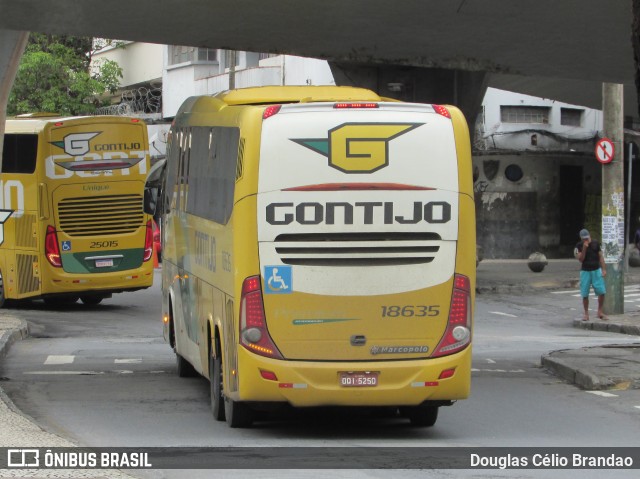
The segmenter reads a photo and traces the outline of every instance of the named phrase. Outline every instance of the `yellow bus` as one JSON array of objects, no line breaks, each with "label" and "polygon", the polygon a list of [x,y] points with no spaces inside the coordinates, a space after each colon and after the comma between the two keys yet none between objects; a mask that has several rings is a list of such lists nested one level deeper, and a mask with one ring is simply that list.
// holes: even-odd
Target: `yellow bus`
[{"label": "yellow bus", "polygon": [[394,408],[416,426],[433,426],[440,407],[468,397],[470,387],[472,313],[475,287],[475,220],[469,135],[465,119],[456,107],[387,101],[368,90],[346,87],[262,87],[227,91],[212,97],[191,97],[181,107],[171,127],[163,191],[159,201],[163,214],[163,317],[165,338],[176,351],[180,376],[198,373],[210,379],[213,416],[235,427],[251,426],[258,412],[284,403],[297,407],[330,406],[381,406]]},{"label": "yellow bus", "polygon": [[131,291],[151,286],[153,278],[152,218],[144,213],[143,192],[150,161],[146,124],[138,119],[118,117],[82,117],[64,118],[47,114],[34,114],[8,119],[5,126],[0,182],[0,306],[7,299],[43,298],[49,304],[75,302],[80,298],[85,304],[96,305],[116,292]]}]

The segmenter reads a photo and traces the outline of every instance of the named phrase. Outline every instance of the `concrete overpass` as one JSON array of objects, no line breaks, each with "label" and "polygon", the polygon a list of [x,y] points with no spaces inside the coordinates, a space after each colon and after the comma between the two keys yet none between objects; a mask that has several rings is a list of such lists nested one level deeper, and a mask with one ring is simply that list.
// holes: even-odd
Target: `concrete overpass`
[{"label": "concrete overpass", "polygon": [[[624,83],[626,115],[638,116],[632,42],[632,0],[404,0],[400,2],[385,0],[156,0],[0,0],[0,71],[7,64],[16,30],[92,36],[160,43],[291,54],[329,59],[339,84],[353,83],[371,87],[384,94],[389,83],[402,83],[406,100],[455,102],[472,117],[487,85],[597,108],[601,107],[601,82]],[[7,75],[1,71],[0,80]]]}]

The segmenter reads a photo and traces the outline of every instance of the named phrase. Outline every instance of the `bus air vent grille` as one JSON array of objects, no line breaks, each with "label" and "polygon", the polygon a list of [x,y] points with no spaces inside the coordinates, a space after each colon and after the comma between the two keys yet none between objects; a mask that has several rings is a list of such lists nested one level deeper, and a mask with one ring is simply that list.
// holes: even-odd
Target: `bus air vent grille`
[{"label": "bus air vent grille", "polygon": [[15,246],[21,248],[37,248],[38,242],[35,233],[36,218],[34,214],[24,214],[16,218],[15,221],[16,228],[15,229]]},{"label": "bus air vent grille", "polygon": [[127,234],[133,233],[144,224],[143,200],[142,195],[131,194],[127,195],[112,195],[70,198],[61,200],[58,205],[58,223],[62,231],[69,236],[81,236]]},{"label": "bus air vent grille", "polygon": [[434,233],[383,233],[323,233],[283,234],[276,237],[275,242],[276,251],[284,264],[310,266],[392,266],[430,263],[435,257],[440,248],[441,237]]},{"label": "bus air vent grille", "polygon": [[16,254],[16,257],[18,269],[18,294],[24,294],[38,291],[40,284],[36,273],[38,257],[34,255],[22,254]]}]

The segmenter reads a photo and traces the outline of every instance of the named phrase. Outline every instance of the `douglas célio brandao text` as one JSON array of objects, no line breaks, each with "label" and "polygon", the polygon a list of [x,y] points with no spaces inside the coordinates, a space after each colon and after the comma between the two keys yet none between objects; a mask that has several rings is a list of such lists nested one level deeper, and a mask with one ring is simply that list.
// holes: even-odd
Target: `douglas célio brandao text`
[{"label": "douglas c\u00e9lio brandao text", "polygon": [[614,454],[608,454],[600,456],[596,455],[586,455],[578,453],[566,454],[549,453],[543,454],[539,453],[530,455],[518,455],[508,454],[500,456],[484,455],[473,453],[470,456],[470,468],[477,468],[501,469],[520,468],[634,468],[634,457],[622,456]]}]

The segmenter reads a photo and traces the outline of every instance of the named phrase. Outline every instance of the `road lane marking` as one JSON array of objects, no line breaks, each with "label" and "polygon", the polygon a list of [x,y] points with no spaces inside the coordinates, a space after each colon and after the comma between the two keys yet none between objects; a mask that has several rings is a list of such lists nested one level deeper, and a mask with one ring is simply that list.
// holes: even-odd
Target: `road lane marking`
[{"label": "road lane marking", "polygon": [[495,361],[491,359],[487,358],[486,361],[491,364],[496,364],[496,361]]},{"label": "road lane marking", "polygon": [[508,313],[507,313],[492,311],[489,312],[492,314],[493,314],[505,316],[515,318],[519,317]]},{"label": "road lane marking", "polygon": [[134,364],[141,363],[143,359],[139,358],[132,358],[130,359],[115,359],[114,362],[116,364]]},{"label": "road lane marking", "polygon": [[471,371],[474,372],[481,372],[502,373],[524,373],[525,371],[521,369],[513,370],[493,369],[482,369],[472,368]]},{"label": "road lane marking", "polygon": [[618,395],[602,391],[585,391],[588,393],[596,395],[603,397],[618,397]]},{"label": "road lane marking", "polygon": [[70,364],[74,362],[75,356],[73,355],[49,355],[43,364],[48,365],[53,365]]},{"label": "road lane marking", "polygon": [[553,291],[552,294],[565,294],[580,293],[580,290],[569,290],[565,291]]},{"label": "road lane marking", "polygon": [[95,375],[104,374],[104,372],[92,371],[27,371],[22,374],[29,375]]}]

